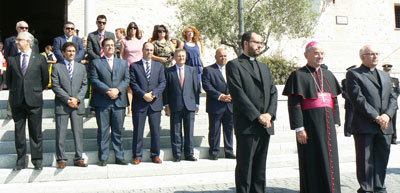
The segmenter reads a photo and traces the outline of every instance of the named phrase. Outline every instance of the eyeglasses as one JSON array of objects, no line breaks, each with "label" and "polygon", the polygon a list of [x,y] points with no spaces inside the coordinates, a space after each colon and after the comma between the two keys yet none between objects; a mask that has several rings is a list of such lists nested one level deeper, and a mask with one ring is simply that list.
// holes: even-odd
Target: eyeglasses
[{"label": "eyeglasses", "polygon": [[158,30],[158,33],[166,33],[166,30]]},{"label": "eyeglasses", "polygon": [[379,53],[365,53],[362,55],[375,56],[379,56]]},{"label": "eyeglasses", "polygon": [[130,26],[129,29],[133,29],[137,30],[139,28],[136,26]]},{"label": "eyeglasses", "polygon": [[98,21],[96,22],[99,24],[106,25],[106,22]]},{"label": "eyeglasses", "polygon": [[28,27],[19,27],[19,28],[24,30],[24,29],[28,30],[30,28]]},{"label": "eyeglasses", "polygon": [[71,27],[67,27],[64,29],[69,30],[73,30],[75,29]]}]

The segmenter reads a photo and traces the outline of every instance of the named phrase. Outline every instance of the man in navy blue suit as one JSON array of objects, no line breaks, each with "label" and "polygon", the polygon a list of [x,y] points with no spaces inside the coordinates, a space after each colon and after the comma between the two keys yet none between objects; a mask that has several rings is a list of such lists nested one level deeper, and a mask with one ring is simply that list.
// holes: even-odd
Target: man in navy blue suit
[{"label": "man in navy blue suit", "polygon": [[220,134],[221,122],[223,126],[224,145],[225,153],[225,157],[232,159],[236,158],[233,152],[233,122],[232,103],[232,99],[227,86],[226,79],[225,65],[227,64],[227,52],[222,48],[217,49],[215,56],[216,63],[208,67],[204,68],[202,76],[202,82],[203,88],[207,94],[206,107],[206,112],[208,112],[209,122],[209,133],[208,137],[210,149],[209,150],[209,159],[213,160],[217,160],[220,146]]},{"label": "man in navy blue suit", "polygon": [[122,141],[122,133],[125,115],[125,108],[128,106],[127,89],[130,80],[128,67],[126,61],[114,57],[115,47],[114,39],[110,38],[107,38],[101,43],[105,54],[102,58],[93,60],[90,69],[90,77],[92,81],[92,98],[90,102],[91,107],[95,107],[95,111],[98,128],[97,142],[99,147],[98,156],[100,166],[106,166],[109,153],[110,131],[111,126],[111,139],[116,159],[115,164],[126,165],[128,164],[124,161],[124,153]]},{"label": "man in navy blue suit", "polygon": [[184,137],[184,150],[185,160],[192,161],[198,161],[194,156],[194,135],[194,122],[195,112],[198,112],[200,87],[196,68],[184,65],[186,61],[186,51],[182,49],[177,49],[174,54],[174,58],[177,64],[167,69],[165,74],[166,80],[166,87],[164,91],[164,98],[165,112],[167,116],[170,116],[170,125],[171,143],[173,155],[173,161],[178,163],[181,159],[182,143],[182,122],[183,120]]},{"label": "man in navy blue suit", "polygon": [[74,61],[78,62],[82,62],[80,61],[83,60],[85,52],[83,44],[83,40],[81,38],[74,36],[75,28],[75,24],[69,21],[64,24],[64,35],[56,37],[54,40],[53,47],[54,51],[57,61],[57,63],[62,63],[65,59],[62,53],[62,47],[65,42],[72,42],[76,44],[77,45],[76,56],[74,60]]},{"label": "man in navy blue suit", "polygon": [[162,161],[159,157],[160,153],[160,130],[161,112],[163,108],[163,99],[162,95],[166,84],[163,65],[161,63],[150,60],[154,52],[154,45],[147,41],[143,46],[143,56],[142,60],[138,61],[131,65],[130,70],[130,86],[134,92],[133,96],[132,109],[134,109],[133,116],[134,130],[132,147],[133,157],[133,161],[132,163],[136,165],[140,163],[142,158],[143,137],[146,118],[148,115],[151,134],[151,158],[153,163],[162,163]]}]

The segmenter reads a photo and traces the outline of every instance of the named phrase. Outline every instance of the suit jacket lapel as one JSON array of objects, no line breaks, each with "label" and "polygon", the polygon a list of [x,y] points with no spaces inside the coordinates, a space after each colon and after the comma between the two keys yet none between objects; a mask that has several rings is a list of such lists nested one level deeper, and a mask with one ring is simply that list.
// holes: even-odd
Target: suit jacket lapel
[{"label": "suit jacket lapel", "polygon": [[[69,78],[69,80],[71,80],[69,76],[69,74],[68,70],[64,61],[60,62],[60,64],[63,64],[63,67],[61,67],[61,71],[63,74],[65,76]],[[73,73],[74,75],[75,69],[75,65],[74,68]]]},{"label": "suit jacket lapel", "polygon": [[21,58],[20,54],[21,56],[21,52],[18,56],[17,58],[16,56],[17,68],[18,69],[20,74],[23,76],[22,73],[21,65],[21,61],[20,56]]},{"label": "suit jacket lapel", "polygon": [[26,75],[30,70],[30,68],[33,67],[31,66],[35,64],[34,60],[36,60],[36,56],[37,57],[35,53],[31,52],[31,54],[28,65],[25,76],[26,76]]},{"label": "suit jacket lapel", "polygon": [[[374,85],[375,83],[375,86],[379,88],[380,86],[378,82],[378,81],[370,71],[368,68],[364,67],[365,68],[364,70],[364,74]],[[379,74],[378,76],[380,76]]]},{"label": "suit jacket lapel", "polygon": [[212,67],[217,71],[217,75],[221,81],[225,84],[226,84],[225,80],[222,74],[222,72],[219,68],[218,64],[216,62]]},{"label": "suit jacket lapel", "polygon": [[150,78],[149,83],[154,79],[151,77],[158,77],[154,74],[158,73],[156,71],[157,69],[154,64],[154,60],[153,62],[152,60],[151,65]]},{"label": "suit jacket lapel", "polygon": [[97,31],[96,30],[95,36],[96,42],[99,48],[101,49],[100,40],[99,36],[99,32]]},{"label": "suit jacket lapel", "polygon": [[260,81],[255,74],[254,70],[251,65],[252,65],[248,60],[248,59],[241,58],[238,60],[242,60],[239,62],[244,65],[241,65],[242,67],[243,68],[255,79],[259,81]]},{"label": "suit jacket lapel", "polygon": [[[102,58],[103,64],[107,70],[111,73],[114,71],[110,68],[110,67],[106,58],[104,57]],[[115,57],[113,61],[114,62],[113,66],[115,70]]]}]

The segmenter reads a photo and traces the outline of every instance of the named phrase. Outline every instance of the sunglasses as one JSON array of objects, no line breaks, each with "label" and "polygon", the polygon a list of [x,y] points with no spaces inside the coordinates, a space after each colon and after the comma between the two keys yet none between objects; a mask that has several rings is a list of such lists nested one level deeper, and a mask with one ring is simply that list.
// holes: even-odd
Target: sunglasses
[{"label": "sunglasses", "polygon": [[166,33],[166,30],[158,30],[158,33]]},{"label": "sunglasses", "polygon": [[64,29],[68,30],[74,30],[74,28],[68,27]]},{"label": "sunglasses", "polygon": [[29,29],[29,27],[18,27],[21,29]]},{"label": "sunglasses", "polygon": [[137,31],[138,27],[136,26],[130,26],[129,29],[136,29]]},{"label": "sunglasses", "polygon": [[106,22],[98,21],[96,22],[99,24],[106,25]]}]

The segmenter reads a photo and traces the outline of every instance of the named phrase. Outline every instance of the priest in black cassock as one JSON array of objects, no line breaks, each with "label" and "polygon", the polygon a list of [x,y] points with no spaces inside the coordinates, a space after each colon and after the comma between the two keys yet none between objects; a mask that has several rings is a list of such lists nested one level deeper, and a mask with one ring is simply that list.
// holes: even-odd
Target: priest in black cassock
[{"label": "priest in black cassock", "polygon": [[341,94],[341,89],[339,83],[331,72],[325,69],[320,67],[323,62],[324,52],[318,42],[313,41],[307,44],[304,54],[308,62],[307,65],[292,73],[286,83],[283,94],[288,96],[288,107],[291,129],[296,130],[297,145],[298,153],[300,176],[300,193],[340,193],[340,179],[336,129],[340,125],[339,110],[337,96]]}]

